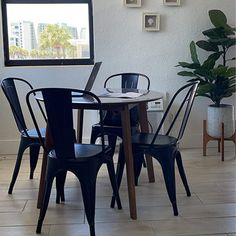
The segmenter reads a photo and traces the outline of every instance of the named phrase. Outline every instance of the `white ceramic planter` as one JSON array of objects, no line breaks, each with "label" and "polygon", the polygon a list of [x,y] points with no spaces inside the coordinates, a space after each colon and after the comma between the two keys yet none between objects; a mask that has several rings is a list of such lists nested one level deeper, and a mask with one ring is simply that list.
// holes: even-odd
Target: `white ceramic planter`
[{"label": "white ceramic planter", "polygon": [[228,138],[232,136],[235,130],[234,111],[234,106],[225,104],[221,104],[219,108],[214,105],[210,105],[208,106],[207,123],[207,131],[210,136],[216,138],[220,138],[221,136],[221,127],[222,121],[224,124],[224,138]]}]

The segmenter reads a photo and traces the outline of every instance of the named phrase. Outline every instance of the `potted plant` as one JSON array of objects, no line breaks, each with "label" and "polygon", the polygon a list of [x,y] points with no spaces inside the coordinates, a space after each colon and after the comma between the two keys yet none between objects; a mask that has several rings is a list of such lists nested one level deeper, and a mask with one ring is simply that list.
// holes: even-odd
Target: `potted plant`
[{"label": "potted plant", "polygon": [[[179,62],[177,66],[179,66],[188,69],[183,71],[178,72],[178,75],[188,77],[193,77],[187,81],[190,81],[200,80],[197,96],[201,96],[209,98],[214,103],[208,106],[207,131],[210,136],[217,138],[221,137],[221,123],[224,123],[225,129],[224,135],[226,138],[232,136],[234,132],[234,108],[232,105],[222,104],[222,99],[233,95],[236,91],[236,79],[235,56],[229,56],[230,50],[234,46],[236,45],[235,31],[236,31],[235,27],[232,27],[227,24],[227,19],[224,13],[219,10],[209,10],[209,16],[210,20],[214,27],[202,32],[206,39],[195,42],[193,40],[190,44],[190,48],[192,63],[183,62]],[[201,63],[199,60],[197,52],[197,47],[207,52],[205,61]]]}]

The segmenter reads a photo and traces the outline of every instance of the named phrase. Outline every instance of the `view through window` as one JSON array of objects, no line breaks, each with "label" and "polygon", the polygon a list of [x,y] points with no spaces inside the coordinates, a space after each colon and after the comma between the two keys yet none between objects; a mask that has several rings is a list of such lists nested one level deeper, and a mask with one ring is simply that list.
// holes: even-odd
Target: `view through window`
[{"label": "view through window", "polygon": [[18,0],[5,0],[2,5],[4,45],[5,65],[56,65],[93,64],[94,57],[93,46],[93,33],[92,10],[92,5],[91,0]]}]

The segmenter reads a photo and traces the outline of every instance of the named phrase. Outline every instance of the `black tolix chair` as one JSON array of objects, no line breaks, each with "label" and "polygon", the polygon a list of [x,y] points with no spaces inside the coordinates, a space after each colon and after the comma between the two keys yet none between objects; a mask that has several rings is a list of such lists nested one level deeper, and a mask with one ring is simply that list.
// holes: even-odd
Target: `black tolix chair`
[{"label": "black tolix chair", "polygon": [[[114,86],[114,85],[123,89],[137,89],[139,84],[149,90],[150,85],[150,81],[147,75],[139,73],[120,73],[109,76],[104,83],[104,88],[109,88],[109,86]],[[108,136],[108,140],[109,144],[112,148],[114,155],[117,139],[117,137],[123,138],[122,137],[121,117],[119,111],[105,111],[103,120],[104,128],[104,134]],[[120,149],[118,158],[117,169],[116,173],[120,174],[116,174],[118,187],[120,186],[121,179],[124,168],[125,162],[124,156],[123,145],[120,145]],[[130,110],[131,133],[135,133],[139,130],[138,111],[136,106]],[[91,143],[95,143],[96,139],[100,136],[101,132],[101,128],[100,123],[92,125],[91,139]],[[140,173],[141,168],[137,169],[134,169],[135,177],[135,183],[137,186],[138,177]],[[142,155],[137,154],[139,157],[140,162],[145,163]],[[114,206],[114,197],[111,204]]]},{"label": "black tolix chair", "polygon": [[[9,188],[8,193],[11,194],[19,172],[22,159],[25,150],[28,148],[30,149],[30,179],[33,179],[33,175],[37,164],[40,147],[39,137],[35,129],[29,129],[26,124],[26,123],[22,109],[22,102],[19,96],[17,87],[19,87],[19,91],[21,86],[27,89],[27,91],[31,91],[33,88],[31,84],[25,80],[20,78],[7,78],[2,80],[1,85],[3,91],[9,103],[18,129],[20,134],[20,142],[14,170],[11,182]],[[43,139],[45,136],[45,128],[40,128],[40,132]],[[40,104],[38,102],[38,105],[46,122],[46,117]],[[24,97],[25,100],[25,94]]]},{"label": "black tolix chair", "polygon": [[[36,89],[28,93],[26,99],[35,126],[40,136],[40,132],[34,112],[31,103],[32,99],[36,96],[41,96],[44,102],[48,123],[48,128],[53,141],[53,148],[49,150],[43,145],[47,154],[47,164],[45,184],[45,190],[43,202],[40,212],[36,232],[40,233],[47,209],[54,177],[58,177],[68,171],[74,173],[80,182],[86,216],[90,229],[90,235],[95,236],[95,225],[94,221],[95,213],[96,181],[98,172],[102,164],[106,162],[113,190],[117,201],[118,208],[121,209],[121,205],[116,182],[115,173],[112,156],[112,148],[104,143],[102,112],[102,105],[99,98],[95,95],[93,93],[81,90],[60,88],[43,88],[41,89]],[[102,134],[101,136],[102,144],[94,144],[76,143],[73,114],[73,109],[85,109],[84,104],[96,106],[100,113],[101,130]],[[57,181],[57,191],[61,192],[64,191],[64,181]],[[73,93],[78,93],[83,96],[73,98]],[[44,140],[40,137],[42,144]]]},{"label": "black tolix chair", "polygon": [[[176,197],[175,172],[175,160],[176,160],[180,175],[186,191],[187,196],[191,196],[184,169],[182,161],[181,154],[179,147],[179,142],[183,136],[184,132],[190,113],[192,107],[199,82],[194,82],[186,85],[182,87],[176,92],[171,100],[157,129],[155,133],[137,133],[132,136],[132,144],[134,156],[135,159],[135,153],[144,153],[148,154],[157,160],[161,165],[164,177],[165,183],[169,198],[171,202],[173,209],[174,215],[177,216],[178,212]],[[164,124],[167,126],[167,122],[169,119],[170,111],[171,113],[173,106],[176,110],[175,114],[169,125],[165,135],[158,134]],[[177,101],[181,101],[179,107],[176,109],[176,105]],[[183,114],[179,125],[177,125],[180,119],[180,114]],[[177,135],[172,134],[176,130]],[[134,166],[136,164],[134,158]]]}]

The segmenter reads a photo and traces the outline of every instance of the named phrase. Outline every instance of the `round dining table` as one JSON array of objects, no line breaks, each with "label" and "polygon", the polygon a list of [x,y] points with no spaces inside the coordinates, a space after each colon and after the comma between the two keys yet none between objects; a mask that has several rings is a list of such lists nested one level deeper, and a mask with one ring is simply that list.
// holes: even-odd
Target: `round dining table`
[{"label": "round dining table", "polygon": [[[134,172],[133,165],[133,159],[131,138],[130,109],[136,106],[138,107],[140,128],[141,132],[148,132],[149,130],[147,114],[147,102],[158,100],[164,98],[162,93],[150,90],[126,90],[111,88],[107,89],[93,91],[100,99],[102,103],[104,110],[112,110],[119,111],[121,115],[121,121],[123,136],[124,153],[125,157],[126,166],[127,184],[129,203],[130,215],[131,219],[137,219],[136,199],[135,190]],[[47,162],[47,153],[44,153],[43,157],[41,174],[40,178],[40,182],[37,207],[39,208],[41,207],[44,191],[44,187],[45,173]],[[76,109],[76,104],[83,102],[84,104],[84,109],[88,109],[95,110],[97,109],[96,103],[92,104],[86,104],[86,97],[76,96],[76,93],[72,98],[74,108]],[[78,110],[77,131],[77,141],[80,142],[83,136],[81,127],[83,123],[83,110]],[[149,182],[155,182],[152,160],[151,156],[146,156],[146,160]],[[49,132],[46,131],[46,136],[45,145],[48,151],[53,145],[53,142],[50,137]]]}]

